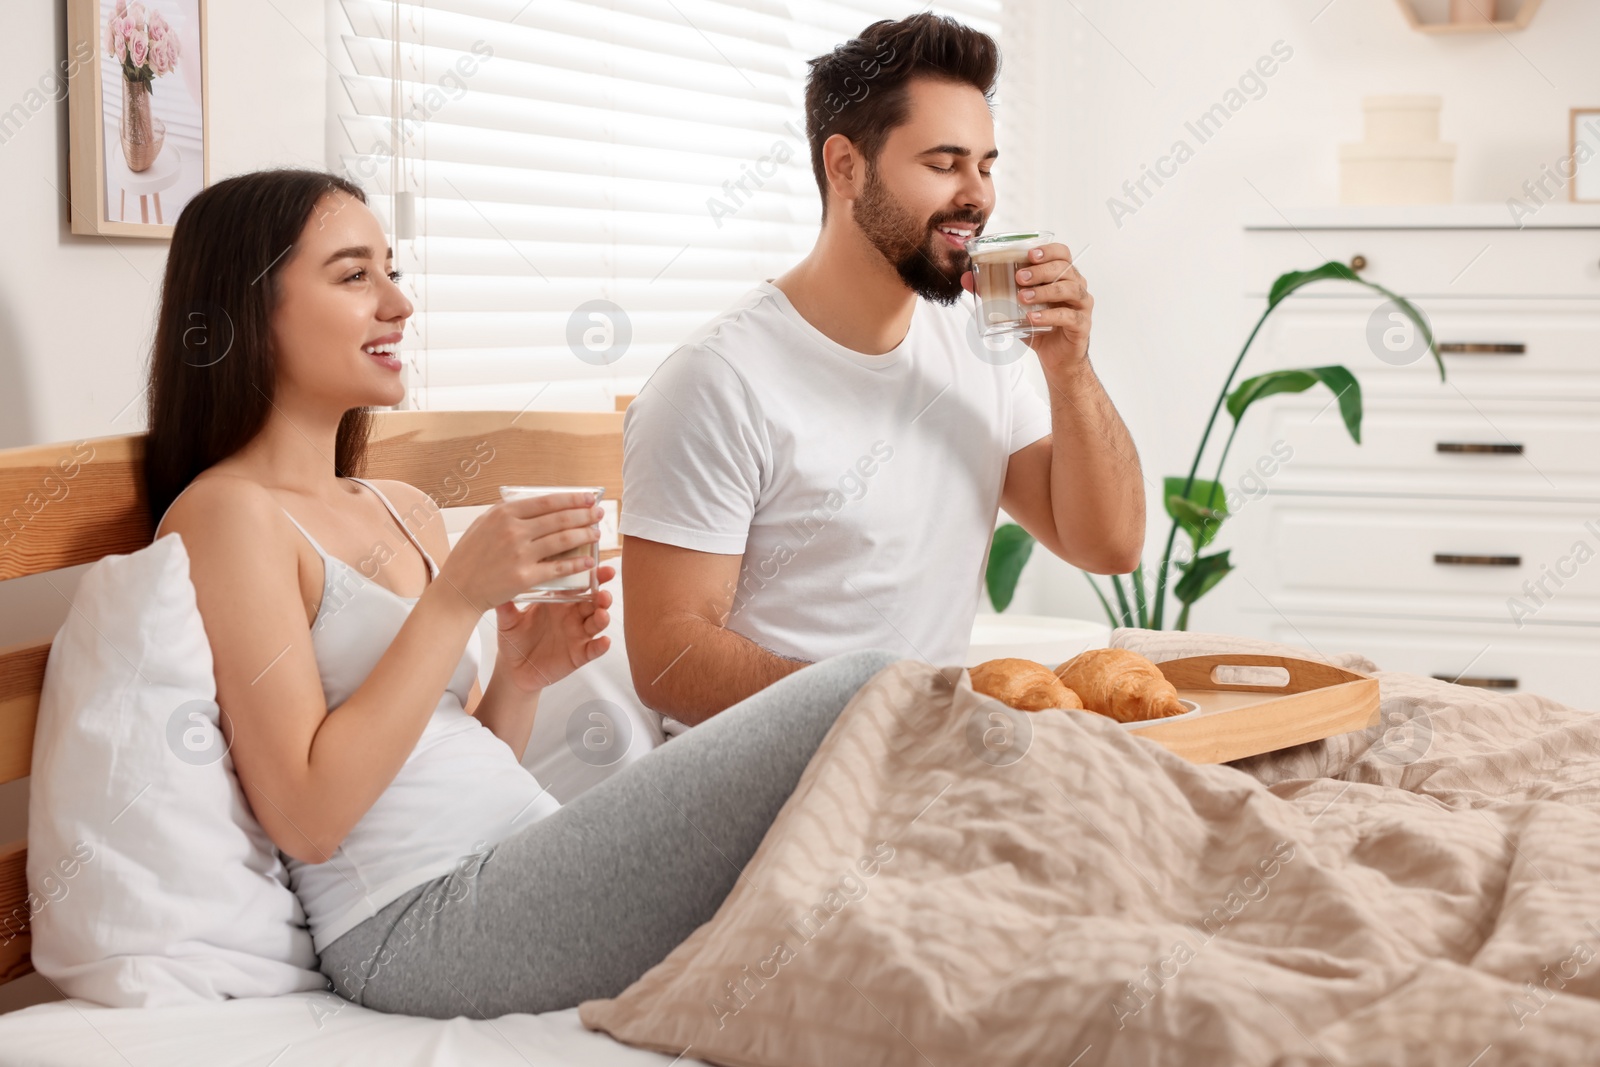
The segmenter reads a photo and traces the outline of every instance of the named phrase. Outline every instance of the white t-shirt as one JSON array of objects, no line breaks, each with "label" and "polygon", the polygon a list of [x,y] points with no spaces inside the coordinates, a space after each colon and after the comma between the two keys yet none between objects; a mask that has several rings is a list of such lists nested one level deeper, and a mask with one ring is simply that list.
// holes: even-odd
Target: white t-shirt
[{"label": "white t-shirt", "polygon": [[1050,408],[1023,377],[1027,357],[1000,366],[977,355],[971,310],[918,300],[906,338],[892,351],[874,357],[833,342],[803,319],[780,289],[760,284],[674,352],[653,374],[625,414],[624,498],[619,532],[706,553],[744,555],[728,627],[776,653],[812,661],[874,646],[941,666],[964,663],[1010,453],[1050,434]]}]

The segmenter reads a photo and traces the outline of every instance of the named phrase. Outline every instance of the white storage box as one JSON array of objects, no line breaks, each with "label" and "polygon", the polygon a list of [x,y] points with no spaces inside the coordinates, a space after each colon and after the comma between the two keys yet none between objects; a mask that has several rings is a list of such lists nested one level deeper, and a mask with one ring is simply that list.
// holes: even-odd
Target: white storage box
[{"label": "white storage box", "polygon": [[1363,102],[1365,117],[1365,141],[1340,146],[1342,204],[1375,205],[1443,204],[1453,202],[1453,174],[1456,146],[1438,141],[1441,98],[1435,95],[1368,96]]},{"label": "white storage box", "polygon": [[1439,141],[1441,97],[1436,95],[1395,95],[1391,96],[1370,96],[1363,100],[1365,141],[1369,144],[1434,144]]},{"label": "white storage box", "polygon": [[1453,175],[1456,150],[1454,145],[1441,143],[1423,144],[1358,143],[1342,145],[1340,151],[1341,175],[1341,203],[1349,205],[1446,204],[1453,202]]}]

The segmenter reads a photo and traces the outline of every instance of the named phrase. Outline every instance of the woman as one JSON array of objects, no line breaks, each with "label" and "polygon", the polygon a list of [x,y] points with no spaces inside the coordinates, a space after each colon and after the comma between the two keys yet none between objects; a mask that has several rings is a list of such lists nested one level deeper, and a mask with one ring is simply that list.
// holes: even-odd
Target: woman
[{"label": "woman", "polygon": [[[516,609],[510,598],[535,584],[595,566],[595,559],[551,560],[558,552],[595,541],[596,501],[570,496],[498,504],[481,515],[451,549],[437,506],[404,482],[360,480],[370,409],[403,399],[397,351],[413,308],[397,284],[383,230],[356,185],[311,171],[267,171],[224,180],[190,201],[174,229],[151,365],[146,477],[158,534],[180,533],[214,659],[217,692],[236,772],[257,818],[283,854],[327,976],[341,995],[378,1010],[439,1017],[548,1011],[620,992],[716,911],[841,708],[864,682],[896,657],[878,651],[841,656],[798,672],[657,751],[563,808],[520,765],[543,688],[607,651],[609,591],[592,603]],[[497,612],[498,653],[490,683],[479,692],[474,625],[488,609]]]}]

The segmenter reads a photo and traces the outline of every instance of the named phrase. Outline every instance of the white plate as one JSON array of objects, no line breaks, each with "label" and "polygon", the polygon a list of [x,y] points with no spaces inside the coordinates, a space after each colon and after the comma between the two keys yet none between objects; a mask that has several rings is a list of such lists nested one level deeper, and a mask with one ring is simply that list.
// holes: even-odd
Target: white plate
[{"label": "white plate", "polygon": [[1188,710],[1180,714],[1161,718],[1131,722],[1119,723],[1124,729],[1135,730],[1161,723],[1165,723],[1197,717],[1201,713],[1201,708],[1195,701],[1179,698],[1180,703],[1184,705]]}]

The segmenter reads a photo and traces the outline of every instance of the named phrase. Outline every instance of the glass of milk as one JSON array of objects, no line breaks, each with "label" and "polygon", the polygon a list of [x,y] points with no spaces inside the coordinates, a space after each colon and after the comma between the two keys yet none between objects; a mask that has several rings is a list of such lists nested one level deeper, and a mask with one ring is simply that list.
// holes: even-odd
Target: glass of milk
[{"label": "glass of milk", "polygon": [[1020,336],[1049,331],[1052,327],[1030,323],[1027,319],[1029,309],[1020,302],[1016,272],[1030,265],[1029,252],[1052,242],[1053,233],[1051,232],[1005,233],[976,237],[965,242],[973,271],[979,334],[983,337]]},{"label": "glass of milk", "polygon": [[[596,596],[599,553],[599,542],[589,542],[561,552],[549,558],[556,559],[595,556],[596,564],[587,570],[556,577],[512,598],[518,604],[575,602],[591,600]],[[500,486],[502,500],[508,501],[553,495],[591,493],[598,504],[605,490],[602,486]]]}]

